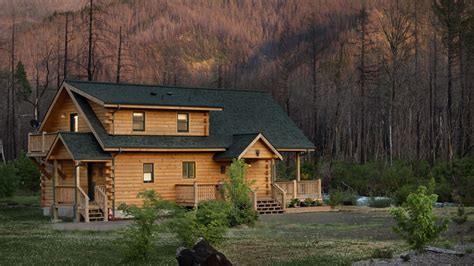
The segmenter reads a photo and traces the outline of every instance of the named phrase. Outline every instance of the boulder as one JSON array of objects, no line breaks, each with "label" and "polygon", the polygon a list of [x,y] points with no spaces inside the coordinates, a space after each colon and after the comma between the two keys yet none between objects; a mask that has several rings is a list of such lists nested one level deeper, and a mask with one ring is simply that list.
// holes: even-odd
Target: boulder
[{"label": "boulder", "polygon": [[194,245],[192,249],[190,249],[183,247],[179,247],[176,252],[176,258],[180,266],[231,266],[232,264],[225,256],[225,255],[218,251],[213,247],[203,238],[199,238],[197,242]]}]

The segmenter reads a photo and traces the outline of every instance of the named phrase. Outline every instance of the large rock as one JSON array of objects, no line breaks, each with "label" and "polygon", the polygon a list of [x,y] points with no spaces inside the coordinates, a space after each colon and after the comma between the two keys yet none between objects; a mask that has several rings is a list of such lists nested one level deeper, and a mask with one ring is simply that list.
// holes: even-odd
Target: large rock
[{"label": "large rock", "polygon": [[192,250],[184,247],[179,247],[176,252],[176,258],[180,266],[231,266],[232,264],[225,256],[225,255],[218,251],[213,247],[203,238],[199,238],[195,244]]}]

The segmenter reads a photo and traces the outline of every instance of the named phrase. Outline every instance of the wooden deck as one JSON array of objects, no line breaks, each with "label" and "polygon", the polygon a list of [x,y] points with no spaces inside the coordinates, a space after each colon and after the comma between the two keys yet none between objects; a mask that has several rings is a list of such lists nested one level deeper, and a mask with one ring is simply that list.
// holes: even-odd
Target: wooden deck
[{"label": "wooden deck", "polygon": [[176,190],[176,203],[185,206],[197,206],[200,201],[211,200],[215,200],[221,198],[220,193],[218,190],[218,184],[212,183],[199,183],[195,182],[192,184],[175,184]]},{"label": "wooden deck", "polygon": [[41,133],[30,133],[28,136],[28,151],[27,155],[33,157],[40,156],[44,156],[47,154],[51,147],[57,135],[57,133],[49,133],[43,132]]},{"label": "wooden deck", "polygon": [[299,181],[295,180],[291,181],[281,181],[273,182],[286,192],[285,196],[288,199],[294,199],[296,198],[302,200],[309,198],[316,200],[322,200],[321,180],[320,179],[316,180],[309,180]]}]

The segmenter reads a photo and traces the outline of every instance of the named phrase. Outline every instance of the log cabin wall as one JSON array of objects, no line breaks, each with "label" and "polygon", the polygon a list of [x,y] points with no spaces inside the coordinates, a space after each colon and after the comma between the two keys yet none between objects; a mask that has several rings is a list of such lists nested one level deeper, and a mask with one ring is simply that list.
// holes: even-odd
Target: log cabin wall
[{"label": "log cabin wall", "polygon": [[[128,135],[132,134],[137,135],[174,135],[197,136],[209,136],[209,113],[206,111],[186,111],[138,109],[121,109],[115,112],[114,125],[111,125],[108,132],[109,134],[124,135]],[[145,112],[145,131],[132,131],[132,112]],[[189,113],[189,132],[177,132],[177,113]]]},{"label": "log cabin wall", "polygon": [[43,128],[43,131],[48,132],[66,131],[70,131],[70,113],[78,113],[78,128],[79,132],[91,132],[83,116],[81,116],[72,100],[64,89],[59,96],[56,103],[50,112],[50,114]]},{"label": "log cabin wall", "polygon": [[[214,153],[208,152],[198,152],[196,153],[123,153],[115,156],[115,202],[116,206],[123,202],[130,204],[135,204],[140,205],[141,201],[136,197],[139,192],[144,190],[153,189],[164,199],[174,202],[176,198],[175,184],[193,184],[195,181],[199,183],[211,183],[216,184],[220,181],[226,180],[229,173],[228,167],[231,162],[217,162],[213,160]],[[247,171],[247,179],[252,180],[256,180],[252,187],[260,187],[258,194],[261,196],[268,196],[267,190],[271,185],[266,183],[270,181],[270,166],[271,160],[254,160],[251,164]],[[192,161],[196,163],[196,179],[182,179],[182,162]],[[154,163],[154,183],[143,183],[143,163]],[[225,173],[221,173],[221,166],[227,167]]]}]

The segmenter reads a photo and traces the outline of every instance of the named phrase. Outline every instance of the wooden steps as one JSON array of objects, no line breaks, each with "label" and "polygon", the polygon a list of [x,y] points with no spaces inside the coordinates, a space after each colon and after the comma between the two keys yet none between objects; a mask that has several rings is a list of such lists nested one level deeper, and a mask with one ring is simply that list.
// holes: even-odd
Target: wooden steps
[{"label": "wooden steps", "polygon": [[260,199],[262,200],[257,200],[257,212],[260,214],[280,214],[285,212],[280,204],[278,203],[272,199]]},{"label": "wooden steps", "polygon": [[91,202],[89,205],[89,221],[91,222],[100,221],[104,221],[104,215],[100,208],[99,207],[95,202]]}]

